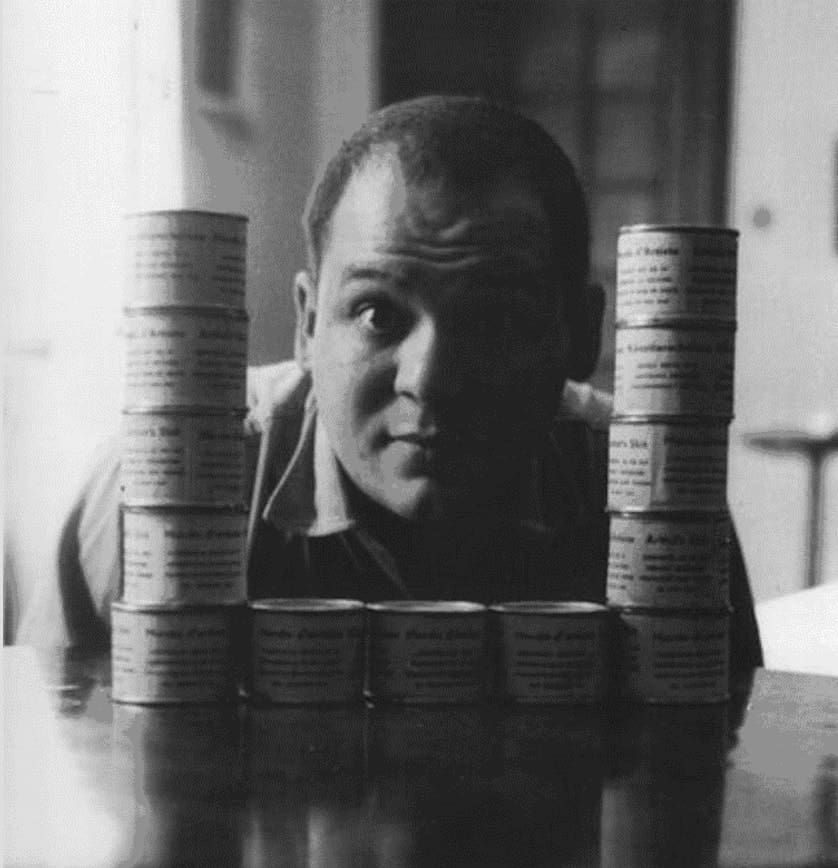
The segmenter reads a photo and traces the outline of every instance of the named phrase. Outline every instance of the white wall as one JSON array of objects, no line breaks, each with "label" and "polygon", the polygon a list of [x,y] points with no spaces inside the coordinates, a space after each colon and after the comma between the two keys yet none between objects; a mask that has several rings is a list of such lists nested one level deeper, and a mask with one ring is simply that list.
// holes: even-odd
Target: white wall
[{"label": "white wall", "polygon": [[[807,474],[801,459],[763,454],[741,444],[745,432],[779,428],[838,427],[838,181],[838,3],[832,0],[740,0],[734,102],[733,179],[730,220],[741,231],[735,419],[729,493],[757,598],[767,598],[802,588]],[[829,468],[826,501],[824,579],[838,581],[838,455]]]}]

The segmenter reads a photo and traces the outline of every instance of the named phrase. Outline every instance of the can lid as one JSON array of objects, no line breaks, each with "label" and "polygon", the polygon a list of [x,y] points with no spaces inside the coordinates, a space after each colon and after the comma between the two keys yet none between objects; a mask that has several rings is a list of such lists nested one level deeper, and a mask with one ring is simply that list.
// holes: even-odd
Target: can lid
[{"label": "can lid", "polygon": [[615,326],[618,332],[631,329],[666,328],[681,331],[699,331],[733,333],[738,329],[735,319],[731,318],[726,319],[716,318],[699,319],[692,317],[637,317],[629,319],[622,318],[616,321]]},{"label": "can lid", "polygon": [[146,614],[152,614],[162,616],[176,616],[205,614],[215,614],[223,617],[231,615],[243,610],[243,604],[236,603],[207,604],[203,605],[170,603],[144,603],[136,604],[119,600],[111,602],[111,609],[115,612]]},{"label": "can lid", "polygon": [[609,613],[608,606],[588,601],[559,601],[537,600],[526,600],[497,603],[490,606],[490,611],[501,614],[532,615],[566,615],[578,617],[583,616],[603,616]]},{"label": "can lid", "polygon": [[224,319],[240,322],[245,322],[250,319],[246,309],[216,305],[160,305],[130,304],[123,307],[123,312],[126,317],[135,317],[149,315],[180,316],[180,315],[197,317],[204,316],[209,318]]},{"label": "can lid", "polygon": [[226,220],[233,220],[241,222],[248,222],[249,218],[245,215],[196,209],[161,209],[147,211],[129,212],[124,215],[125,219],[135,219],[153,216],[170,216],[191,215],[215,218],[222,218]]},{"label": "can lid", "polygon": [[263,598],[251,600],[248,604],[249,608],[255,611],[275,612],[299,614],[322,614],[332,612],[339,612],[362,611],[364,607],[363,602],[351,599],[321,598]]},{"label": "can lid", "polygon": [[704,428],[713,427],[722,427],[727,428],[732,418],[728,416],[708,416],[695,414],[689,415],[639,414],[622,414],[616,413],[611,415],[611,425],[625,424],[630,425],[636,425],[654,423],[678,426],[700,427]]},{"label": "can lid", "polygon": [[657,608],[646,606],[617,606],[612,604],[608,606],[618,615],[643,615],[666,619],[671,619],[701,617],[707,618],[714,617],[729,617],[733,611],[732,606],[714,607],[672,608]]},{"label": "can lid", "polygon": [[703,234],[724,235],[734,237],[738,237],[740,233],[738,229],[714,225],[688,224],[634,224],[619,227],[619,234],[665,232],[691,234]]},{"label": "can lid", "polygon": [[396,600],[391,601],[382,601],[365,604],[368,610],[381,613],[418,614],[450,615],[469,614],[478,614],[486,611],[486,606],[482,604],[468,601]]}]

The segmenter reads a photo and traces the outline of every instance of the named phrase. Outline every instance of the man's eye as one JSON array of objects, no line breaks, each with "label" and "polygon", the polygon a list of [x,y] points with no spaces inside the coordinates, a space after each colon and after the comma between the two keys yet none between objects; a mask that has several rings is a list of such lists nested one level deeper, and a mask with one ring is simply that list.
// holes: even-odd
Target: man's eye
[{"label": "man's eye", "polygon": [[363,303],[356,311],[356,318],[364,330],[375,335],[389,335],[397,332],[405,326],[406,316],[394,305],[385,301]]}]

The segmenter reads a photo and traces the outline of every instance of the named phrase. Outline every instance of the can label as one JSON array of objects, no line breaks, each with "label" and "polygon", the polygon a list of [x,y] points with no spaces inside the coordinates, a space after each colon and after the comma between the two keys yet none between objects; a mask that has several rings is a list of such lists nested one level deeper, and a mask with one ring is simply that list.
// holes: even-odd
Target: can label
[{"label": "can label", "polygon": [[365,610],[360,601],[314,600],[288,600],[262,601],[251,604],[252,630],[252,664],[251,695],[256,699],[272,703],[342,703],[362,699],[364,671],[364,634]]},{"label": "can label", "polygon": [[498,694],[503,698],[525,703],[591,703],[601,701],[605,693],[605,664],[609,610],[597,604],[532,602],[504,604],[491,607],[498,644],[497,653]]},{"label": "can label", "polygon": [[127,272],[126,303],[130,305],[217,305],[244,309],[246,284],[246,245],[247,219],[243,216],[197,211],[159,211],[133,214],[126,217],[129,259]]},{"label": "can label", "polygon": [[367,692],[372,700],[411,703],[455,703],[477,701],[485,698],[487,683],[486,627],[486,608],[480,604],[435,602],[419,603],[395,603],[369,604],[369,666]]},{"label": "can label", "polygon": [[728,515],[669,516],[633,514],[625,515],[611,515],[607,579],[607,597],[612,604],[656,608],[723,608],[729,604],[729,572],[731,525]]},{"label": "can label", "polygon": [[625,698],[639,701],[680,704],[717,702],[727,700],[729,693],[729,615],[727,611],[716,613],[694,613],[680,612],[676,614],[624,609],[618,612],[615,647],[616,673],[619,693]]},{"label": "can label", "polygon": [[247,517],[244,512],[183,511],[136,509],[124,507],[123,512],[123,601],[134,604],[151,604],[166,603],[198,605],[240,603],[245,600],[245,541]]},{"label": "can label", "polygon": [[671,317],[727,319],[734,320],[736,313],[737,235],[735,230],[724,231],[698,227],[638,228],[624,227],[618,236],[616,310],[618,320],[651,317]]},{"label": "can label", "polygon": [[728,447],[728,433],[726,424],[711,424],[697,420],[696,424],[675,424],[667,422],[633,422],[614,420],[609,429],[608,500],[610,509],[619,510],[627,508],[652,509],[681,509],[685,508],[724,509],[726,505]]},{"label": "can label", "polygon": [[616,415],[695,415],[731,418],[733,410],[733,384],[735,335],[733,329],[691,329],[674,324],[636,327],[619,324],[616,333],[614,411]]},{"label": "can label", "polygon": [[115,602],[112,607],[112,696],[115,701],[134,703],[175,703],[236,701],[237,687],[234,663],[234,618],[239,609],[231,607],[166,609],[162,607],[137,607]]},{"label": "can label", "polygon": [[245,317],[221,316],[195,310],[174,309],[128,310],[123,324],[126,347],[126,405],[130,407],[196,406],[238,409],[245,406],[248,326]]},{"label": "can label", "polygon": [[120,470],[124,503],[132,505],[196,504],[211,505],[241,505],[244,498],[244,432],[241,416],[236,413],[216,415],[162,412],[128,412],[123,415],[122,448]]}]

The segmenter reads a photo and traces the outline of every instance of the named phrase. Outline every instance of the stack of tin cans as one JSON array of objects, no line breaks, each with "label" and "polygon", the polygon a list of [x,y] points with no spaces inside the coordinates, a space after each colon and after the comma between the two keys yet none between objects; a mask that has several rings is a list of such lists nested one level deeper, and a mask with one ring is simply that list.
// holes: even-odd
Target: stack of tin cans
[{"label": "stack of tin cans", "polygon": [[730,519],[726,502],[728,426],[732,418],[736,288],[737,231],[715,227],[635,226],[621,228],[618,244],[616,353],[614,410],[609,439],[608,497],[610,532],[607,592],[609,604],[617,609],[616,671],[619,691],[627,698],[656,702],[709,702],[725,700],[728,689]]},{"label": "stack of tin cans", "polygon": [[246,592],[244,564],[246,513],[244,498],[244,433],[248,324],[244,303],[246,284],[246,218],[227,214],[182,210],[138,213],[127,217],[129,258],[124,330],[126,349],[126,377],[121,449],[122,597],[112,605],[113,698],[140,702],[236,700],[237,696],[234,638]]}]

